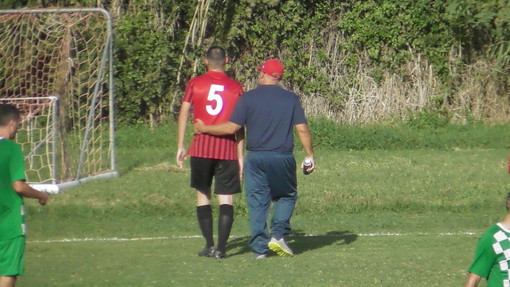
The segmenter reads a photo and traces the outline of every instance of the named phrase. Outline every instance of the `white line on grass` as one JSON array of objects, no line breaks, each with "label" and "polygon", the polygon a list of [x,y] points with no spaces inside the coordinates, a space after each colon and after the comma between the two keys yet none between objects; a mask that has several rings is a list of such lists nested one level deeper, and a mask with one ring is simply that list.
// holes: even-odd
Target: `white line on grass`
[{"label": "white line on grass", "polygon": [[[100,238],[96,237],[86,238],[69,238],[49,240],[29,240],[28,243],[65,243],[88,242],[119,242],[142,241],[158,241],[182,239],[191,239],[202,238],[202,235],[183,235],[181,236],[172,236],[150,237],[126,238],[118,237]],[[479,235],[475,232],[452,232],[428,233],[424,232],[412,233],[362,233],[358,234],[352,233],[342,233],[320,234],[302,234],[292,235],[288,237],[342,237],[349,236],[372,237],[389,237],[412,236],[467,236]],[[229,238],[233,238],[248,237],[246,236],[236,236],[234,235]]]}]

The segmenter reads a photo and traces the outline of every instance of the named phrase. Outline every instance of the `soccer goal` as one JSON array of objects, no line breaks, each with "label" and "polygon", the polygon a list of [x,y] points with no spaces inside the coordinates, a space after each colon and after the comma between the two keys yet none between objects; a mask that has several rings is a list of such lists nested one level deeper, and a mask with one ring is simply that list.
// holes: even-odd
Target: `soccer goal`
[{"label": "soccer goal", "polygon": [[25,156],[27,182],[37,189],[53,193],[76,186],[85,181],[118,176],[115,159],[114,92],[112,47],[113,43],[112,18],[106,10],[97,8],[88,9],[43,9],[21,10],[0,10],[0,103],[8,103],[17,106],[22,114],[22,126],[17,135],[16,141],[21,145]]}]

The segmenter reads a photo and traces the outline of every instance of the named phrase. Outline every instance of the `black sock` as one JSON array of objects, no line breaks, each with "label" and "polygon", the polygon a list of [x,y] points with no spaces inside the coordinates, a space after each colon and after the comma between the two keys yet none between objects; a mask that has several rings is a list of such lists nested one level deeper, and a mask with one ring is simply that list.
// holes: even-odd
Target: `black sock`
[{"label": "black sock", "polygon": [[213,246],[214,246],[213,231],[213,225],[212,210],[210,205],[206,205],[202,206],[197,206],[196,210],[197,214],[197,217],[202,234],[206,241],[206,245],[205,247],[209,248]]},{"label": "black sock", "polygon": [[234,214],[234,210],[232,205],[223,204],[219,206],[218,229],[218,241],[217,250],[224,253],[226,248],[226,244],[228,240],[231,230],[233,224]]}]

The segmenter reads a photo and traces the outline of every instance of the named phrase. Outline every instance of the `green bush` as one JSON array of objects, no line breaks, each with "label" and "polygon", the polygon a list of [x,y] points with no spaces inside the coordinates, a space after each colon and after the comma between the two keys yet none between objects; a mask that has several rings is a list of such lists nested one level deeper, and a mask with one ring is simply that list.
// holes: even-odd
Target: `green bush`
[{"label": "green bush", "polygon": [[[397,73],[405,79],[410,74],[405,65],[411,57],[423,56],[423,63],[431,63],[442,88],[452,94],[463,85],[461,80],[465,67],[481,59],[495,68],[488,73],[494,73],[497,80],[496,92],[505,95],[509,81],[507,76],[510,68],[509,44],[510,2],[494,0],[483,1],[469,0],[369,0],[365,1],[269,0],[213,1],[207,9],[195,1],[101,1],[101,6],[112,12],[115,19],[115,71],[118,120],[127,123],[157,122],[175,116],[186,81],[205,70],[200,60],[209,45],[216,44],[226,47],[231,61],[228,71],[243,83],[252,83],[256,67],[264,58],[275,57],[283,59],[286,67],[286,85],[307,95],[320,95],[328,100],[337,110],[341,110],[344,97],[351,89],[358,89],[359,73],[366,73],[377,83],[382,82],[384,75]],[[90,0],[49,0],[42,2],[53,7],[86,7],[100,2]],[[443,125],[449,117],[436,117],[428,112],[416,115],[418,125]],[[33,0],[8,0],[0,6],[7,8],[33,7],[41,3]]]}]

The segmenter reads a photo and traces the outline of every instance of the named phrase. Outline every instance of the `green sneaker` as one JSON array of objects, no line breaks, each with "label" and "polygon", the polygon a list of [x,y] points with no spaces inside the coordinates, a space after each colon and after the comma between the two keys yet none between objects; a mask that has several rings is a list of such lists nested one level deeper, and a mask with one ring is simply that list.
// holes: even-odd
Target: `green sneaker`
[{"label": "green sneaker", "polygon": [[292,250],[288,247],[283,238],[276,240],[275,238],[271,238],[270,242],[268,244],[269,249],[276,253],[280,256],[293,256],[294,254]]}]

